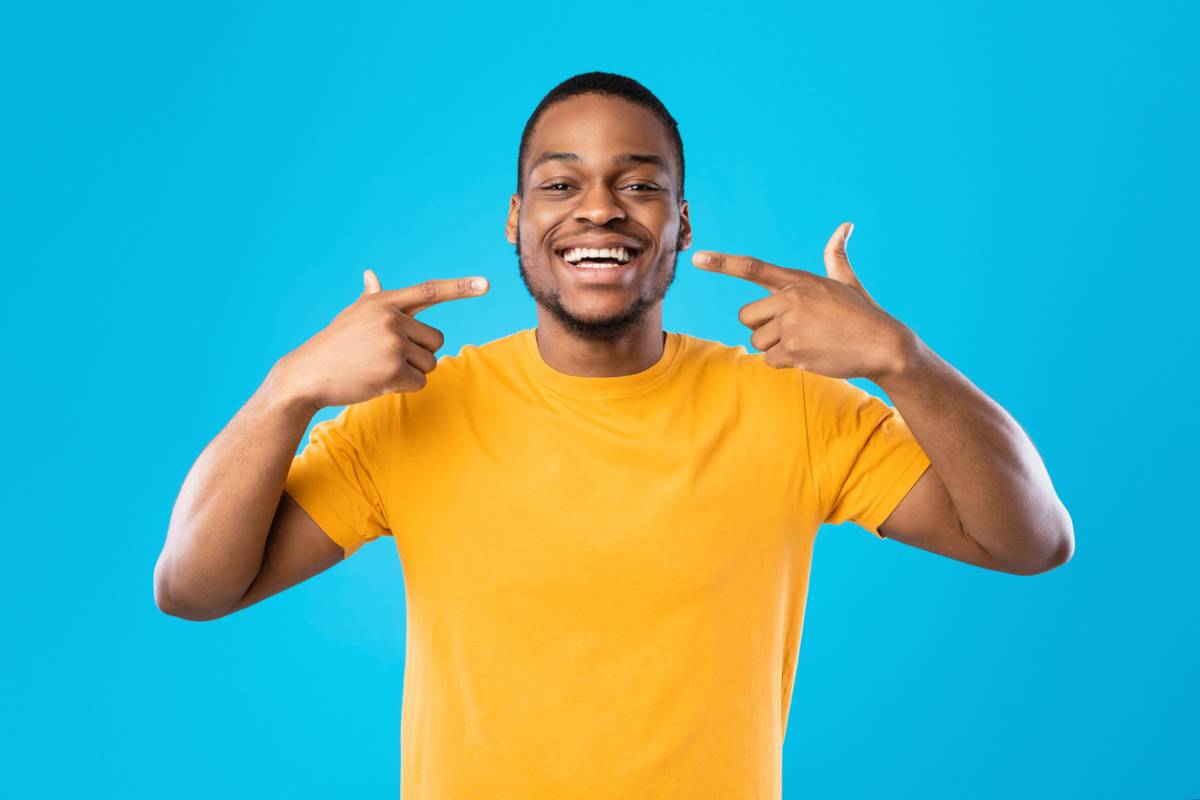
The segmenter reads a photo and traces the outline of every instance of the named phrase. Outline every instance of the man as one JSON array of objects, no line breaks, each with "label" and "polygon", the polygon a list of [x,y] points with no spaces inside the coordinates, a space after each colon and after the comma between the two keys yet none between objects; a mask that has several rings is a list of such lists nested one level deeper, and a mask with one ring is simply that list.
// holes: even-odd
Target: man
[{"label": "man", "polygon": [[[320,572],[381,535],[392,535],[404,567],[409,617],[401,735],[402,790],[405,797],[779,797],[783,741],[801,631],[813,539],[820,525],[851,520],[876,534],[993,570],[1032,575],[1067,562],[1073,550],[1073,526],[1034,447],[1015,421],[870,298],[846,259],[850,224],[840,225],[825,248],[825,276],[710,250],[693,254],[696,267],[759,283],[769,293],[739,310],[759,353],[662,329],[661,308],[679,253],[692,245],[682,149],[675,120],[644,86],[623,76],[589,72],[561,83],[535,109],[523,133],[506,231],[537,309],[537,327],[435,359],[444,336],[414,316],[434,303],[485,294],[486,279],[466,277],[386,290],[368,269],[362,295],[320,332],[278,362],[257,392],[200,456],[181,489],[155,575],[156,601],[166,613],[199,621],[233,613]],[[341,415],[316,426],[304,452],[292,456],[315,411],[341,405]],[[867,377],[886,390],[894,409],[844,379]]]}]

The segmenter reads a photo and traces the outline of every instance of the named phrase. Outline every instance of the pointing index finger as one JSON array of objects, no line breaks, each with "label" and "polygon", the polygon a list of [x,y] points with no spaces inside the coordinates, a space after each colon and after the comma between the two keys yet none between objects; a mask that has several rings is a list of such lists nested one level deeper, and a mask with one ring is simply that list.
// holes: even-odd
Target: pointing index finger
[{"label": "pointing index finger", "polygon": [[380,292],[381,296],[400,310],[411,316],[435,304],[450,300],[483,295],[488,289],[488,280],[481,276],[450,279],[431,279],[410,287]]},{"label": "pointing index finger", "polygon": [[698,251],[693,254],[692,261],[694,265],[707,271],[723,273],[748,280],[773,291],[777,291],[797,281],[797,271],[777,266],[751,256],[734,255],[711,251]]}]

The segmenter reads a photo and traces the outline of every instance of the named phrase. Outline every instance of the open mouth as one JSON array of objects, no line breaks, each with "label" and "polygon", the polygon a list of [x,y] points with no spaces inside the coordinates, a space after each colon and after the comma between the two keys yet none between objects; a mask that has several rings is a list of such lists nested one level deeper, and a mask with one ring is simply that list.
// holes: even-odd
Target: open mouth
[{"label": "open mouth", "polygon": [[618,271],[636,261],[642,252],[635,248],[622,247],[604,248],[583,248],[574,247],[556,251],[559,258],[571,267],[580,270],[609,271]]}]

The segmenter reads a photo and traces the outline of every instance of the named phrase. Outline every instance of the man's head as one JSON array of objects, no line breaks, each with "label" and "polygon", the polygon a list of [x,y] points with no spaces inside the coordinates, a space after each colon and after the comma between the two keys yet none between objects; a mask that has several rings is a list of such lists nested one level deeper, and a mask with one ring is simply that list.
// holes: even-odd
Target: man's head
[{"label": "man's head", "polygon": [[[622,76],[594,71],[573,77],[556,86],[539,104],[527,122],[518,155],[518,190],[511,198],[505,235],[516,247],[522,279],[534,299],[570,331],[586,339],[614,339],[640,322],[647,310],[660,303],[674,277],[678,252],[692,246],[687,201],[683,199],[684,158],[677,124],[659,100],[640,83]],[[604,267],[611,255],[592,260],[597,249],[619,248],[616,259],[630,258],[624,266]]]}]

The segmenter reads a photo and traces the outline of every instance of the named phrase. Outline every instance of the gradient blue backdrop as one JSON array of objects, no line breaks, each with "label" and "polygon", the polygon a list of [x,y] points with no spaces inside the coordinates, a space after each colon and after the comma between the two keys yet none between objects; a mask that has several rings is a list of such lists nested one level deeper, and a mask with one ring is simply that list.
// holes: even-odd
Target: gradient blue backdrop
[{"label": "gradient blue backdrop", "polygon": [[[521,125],[542,95],[565,76],[597,68],[631,74],[661,96],[682,125],[696,244],[820,271],[822,245],[841,220],[857,223],[849,254],[869,292],[1022,422],[1040,451],[1074,520],[1078,552],[1066,567],[1035,578],[993,573],[874,537],[852,525],[826,528],[819,537],[785,755],[785,797],[1179,798],[1200,796],[1197,614],[1195,244],[1196,5],[1155,1],[1134,3],[854,3],[736,9],[734,4],[531,4],[414,10],[391,4],[314,8],[217,3],[167,9],[154,2],[9,7],[0,26],[0,226],[2,233],[5,530],[0,794],[16,797],[396,797],[405,609],[401,567],[388,539],[298,587],[221,621],[194,624],[162,615],[152,600],[152,572],[176,493],[192,461],[252,392],[275,360],[314,333],[357,296],[368,265],[390,289],[431,277],[487,274],[493,286],[486,298],[432,308],[422,318],[446,332],[445,355],[536,323],[503,228]],[[763,290],[691,267],[687,252],[664,306],[667,329],[749,346],[735,312]]]}]

